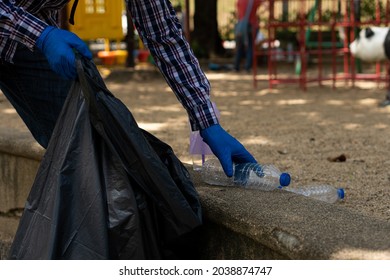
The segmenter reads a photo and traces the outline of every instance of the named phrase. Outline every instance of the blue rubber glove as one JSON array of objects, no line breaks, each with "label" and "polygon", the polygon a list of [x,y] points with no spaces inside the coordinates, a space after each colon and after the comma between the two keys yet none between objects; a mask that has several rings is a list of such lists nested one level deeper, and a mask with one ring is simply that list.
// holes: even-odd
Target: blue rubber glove
[{"label": "blue rubber glove", "polygon": [[50,26],[47,26],[44,30],[36,42],[36,47],[44,53],[53,71],[65,78],[70,79],[74,79],[76,76],[75,50],[83,56],[89,59],[92,59],[92,55],[88,47],[78,36],[71,32]]},{"label": "blue rubber glove", "polygon": [[219,160],[221,164],[226,175],[230,177],[233,176],[233,163],[247,163],[245,162],[258,163],[255,159],[245,148],[242,144],[228,133],[218,124],[217,125],[213,125],[205,129],[200,130],[200,134],[204,141],[207,143],[214,154]]}]

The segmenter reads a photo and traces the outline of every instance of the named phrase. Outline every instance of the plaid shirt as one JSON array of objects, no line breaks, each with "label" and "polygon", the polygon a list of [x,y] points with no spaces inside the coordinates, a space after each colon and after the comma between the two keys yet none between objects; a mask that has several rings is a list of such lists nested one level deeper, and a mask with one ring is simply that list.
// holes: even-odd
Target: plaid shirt
[{"label": "plaid shirt", "polygon": [[[156,63],[171,88],[188,113],[192,130],[196,130],[207,127],[218,122],[209,97],[210,93],[210,84],[184,37],[180,24],[171,5],[168,0],[127,0],[128,7],[131,12],[135,25],[142,39],[154,57]],[[47,25],[57,25],[58,10],[68,3],[68,0],[1,0],[0,5],[0,59],[11,62],[18,44],[22,44],[33,50],[37,39]]]}]

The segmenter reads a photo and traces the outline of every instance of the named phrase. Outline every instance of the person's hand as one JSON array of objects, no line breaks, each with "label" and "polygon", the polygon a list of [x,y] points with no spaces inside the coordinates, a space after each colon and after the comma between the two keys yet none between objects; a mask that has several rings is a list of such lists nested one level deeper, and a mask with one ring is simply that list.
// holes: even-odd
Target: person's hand
[{"label": "person's hand", "polygon": [[255,159],[245,148],[238,140],[233,137],[228,133],[218,124],[217,125],[213,125],[205,129],[200,130],[200,134],[205,142],[207,143],[214,154],[219,160],[221,164],[226,175],[230,177],[233,176],[233,163],[247,163],[245,162],[258,163]]},{"label": "person's hand", "polygon": [[88,47],[78,36],[71,32],[50,26],[47,26],[44,30],[36,42],[36,47],[44,53],[53,71],[65,78],[69,79],[73,79],[77,76],[76,69],[76,65],[75,50],[81,55],[89,59],[92,59],[92,55]]}]

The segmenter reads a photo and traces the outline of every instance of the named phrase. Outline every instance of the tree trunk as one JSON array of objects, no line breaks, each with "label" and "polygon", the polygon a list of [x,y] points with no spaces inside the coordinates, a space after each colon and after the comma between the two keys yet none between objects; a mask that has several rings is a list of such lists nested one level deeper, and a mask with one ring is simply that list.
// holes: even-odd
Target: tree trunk
[{"label": "tree trunk", "polygon": [[220,35],[218,30],[217,13],[217,0],[195,0],[194,26],[194,30],[191,36],[191,41],[192,47],[195,53],[198,58],[209,58],[210,54],[215,54],[219,55],[223,53]]},{"label": "tree trunk", "polygon": [[127,25],[127,34],[125,40],[126,40],[127,52],[128,53],[127,56],[125,66],[128,67],[135,67],[134,49],[134,26],[133,24],[131,15],[128,9],[126,7]]}]

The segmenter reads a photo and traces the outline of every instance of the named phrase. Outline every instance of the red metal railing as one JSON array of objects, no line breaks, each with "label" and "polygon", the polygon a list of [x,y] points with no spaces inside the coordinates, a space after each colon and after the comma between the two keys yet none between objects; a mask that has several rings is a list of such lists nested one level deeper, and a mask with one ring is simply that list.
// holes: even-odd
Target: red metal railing
[{"label": "red metal railing", "polygon": [[[379,82],[385,82],[388,86],[389,76],[387,62],[376,62],[373,73],[369,73],[366,68],[364,72],[357,69],[360,62],[350,55],[349,45],[354,39],[358,29],[370,26],[388,26],[390,5],[388,0],[375,0],[375,11],[371,18],[356,18],[357,10],[362,10],[362,0],[356,7],[353,0],[291,0],[287,1],[290,9],[295,7],[294,12],[289,14],[287,19],[281,20],[280,8],[285,0],[266,0],[264,5],[268,5],[268,18],[264,28],[269,46],[277,39],[277,30],[288,30],[296,34],[297,46],[292,53],[298,60],[301,66],[298,70],[296,62],[292,67],[296,70],[283,71],[279,69],[282,65],[286,65],[285,61],[279,61],[275,58],[280,51],[270,47],[261,51],[254,46],[253,76],[254,86],[257,86],[257,80],[267,80],[270,88],[276,85],[286,83],[294,83],[304,90],[307,88],[308,83],[317,83],[321,86],[324,81],[331,81],[334,88],[337,81],[344,81],[353,85],[358,80],[369,80]],[[265,56],[267,60],[268,75],[267,79],[258,77],[258,56]],[[336,37],[339,29],[345,29],[345,35],[342,41]],[[311,41],[309,35],[315,31],[317,38]],[[324,34],[330,35],[330,40],[325,41]],[[309,66],[309,59],[316,61]],[[283,50],[284,57],[288,55],[287,51]],[[328,19],[324,21],[325,13],[327,13]],[[293,13],[295,18],[290,18]]]}]

